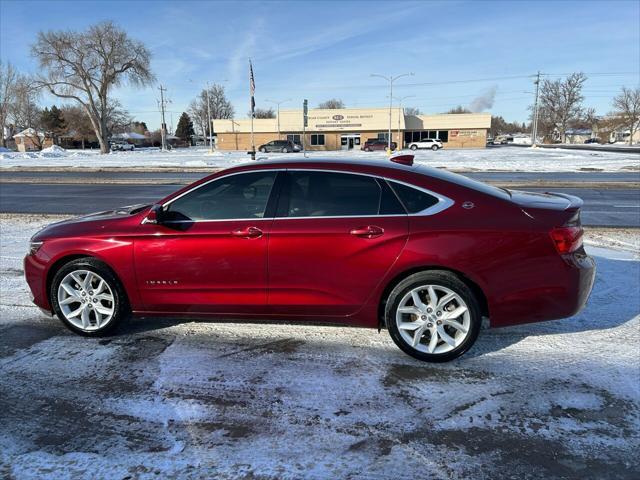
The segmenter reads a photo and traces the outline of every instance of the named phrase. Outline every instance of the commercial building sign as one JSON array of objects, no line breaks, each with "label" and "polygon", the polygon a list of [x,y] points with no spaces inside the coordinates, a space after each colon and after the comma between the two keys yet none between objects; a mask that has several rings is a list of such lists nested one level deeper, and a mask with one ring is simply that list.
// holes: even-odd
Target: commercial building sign
[{"label": "commercial building sign", "polygon": [[349,114],[345,115],[339,114],[332,115],[323,114],[319,115],[310,115],[308,118],[313,127],[319,130],[324,129],[342,129],[363,128],[363,123],[371,122],[374,118],[374,114]]},{"label": "commercial building sign", "polygon": [[461,137],[475,137],[480,135],[478,131],[476,130],[450,130],[449,135],[450,138]]}]

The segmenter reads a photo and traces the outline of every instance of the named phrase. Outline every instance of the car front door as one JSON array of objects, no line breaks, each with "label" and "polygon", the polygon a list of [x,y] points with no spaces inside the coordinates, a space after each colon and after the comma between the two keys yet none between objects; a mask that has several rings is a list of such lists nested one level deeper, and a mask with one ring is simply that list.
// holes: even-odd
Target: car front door
[{"label": "car front door", "polygon": [[143,223],[140,227],[144,232],[134,242],[134,259],[140,295],[146,310],[160,312],[206,313],[262,313],[266,307],[267,293],[266,259],[267,245],[275,205],[269,207],[269,200],[278,173],[273,170],[238,173],[218,178],[164,204],[159,224]]},{"label": "car front door", "polygon": [[391,267],[406,243],[408,232],[408,218],[401,204],[383,179],[351,173],[300,170],[288,172],[282,188],[274,222],[270,232],[268,263],[269,275],[269,307],[273,313],[285,315],[324,316],[345,316],[357,312]]}]

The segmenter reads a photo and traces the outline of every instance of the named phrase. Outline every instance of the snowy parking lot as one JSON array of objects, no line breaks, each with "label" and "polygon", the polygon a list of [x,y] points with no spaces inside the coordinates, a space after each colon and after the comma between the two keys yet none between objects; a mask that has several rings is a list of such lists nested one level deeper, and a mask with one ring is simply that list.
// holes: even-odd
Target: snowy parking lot
[{"label": "snowy parking lot", "polygon": [[44,317],[30,302],[20,263],[31,235],[56,217],[0,215],[0,478],[44,477],[63,478],[293,478],[640,478],[637,452],[640,439],[640,257],[637,232],[590,231],[587,246],[598,265],[596,284],[586,310],[569,319],[481,332],[477,345],[461,359],[442,365],[422,364],[399,351],[384,331],[320,326],[156,319],[136,319],[117,336],[91,340],[70,334],[57,320]]},{"label": "snowy parking lot", "polygon": [[[557,171],[569,172],[592,171],[614,172],[621,171],[640,171],[640,152],[630,153],[516,147],[502,146],[483,149],[446,149],[434,152],[430,150],[406,151],[415,155],[416,162],[435,167],[443,167],[458,171],[526,171],[530,172]],[[0,153],[0,168],[147,168],[151,169],[166,168],[224,168],[250,161],[246,151],[215,151],[210,154],[207,149],[199,148],[176,149],[166,152],[155,149],[139,149],[132,152],[114,152],[101,156],[98,151],[68,150],[53,147],[40,152],[18,153]],[[387,158],[384,152],[365,152],[358,150],[345,151],[313,152],[308,153],[309,158],[374,159],[383,161]],[[295,158],[303,154],[259,154],[257,158]]]}]

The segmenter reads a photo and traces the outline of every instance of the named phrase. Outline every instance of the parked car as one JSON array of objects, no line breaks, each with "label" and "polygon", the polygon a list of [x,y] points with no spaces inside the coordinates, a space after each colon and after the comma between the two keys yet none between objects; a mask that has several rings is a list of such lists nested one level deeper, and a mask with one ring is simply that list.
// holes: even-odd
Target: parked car
[{"label": "parked car", "polygon": [[[369,152],[369,151],[382,150],[386,150],[388,147],[388,141],[384,139],[369,139],[362,145],[361,150]],[[397,142],[391,142],[391,149],[396,151],[397,147]]]},{"label": "parked car", "polygon": [[602,141],[598,138],[590,138],[586,140],[585,139],[584,144],[600,144],[601,142]]},{"label": "parked car", "polygon": [[443,148],[442,142],[438,139],[424,139],[417,142],[412,142],[409,144],[409,148],[414,151],[418,149],[432,149],[434,152],[442,148]]},{"label": "parked car", "polygon": [[291,152],[300,151],[301,147],[289,140],[275,140],[259,146],[258,150],[263,153],[272,152],[290,153]]},{"label": "parked car", "polygon": [[446,361],[465,353],[477,339],[484,316],[496,327],[568,317],[582,309],[593,286],[595,265],[583,248],[579,198],[561,193],[533,193],[502,189],[442,170],[413,164],[409,154],[387,161],[261,161],[220,171],[188,186],[151,205],[126,207],[51,224],[33,236],[23,265],[35,304],[49,314],[54,313],[70,330],[89,337],[111,333],[133,313],[146,317],[176,315],[328,322],[387,329],[396,345],[412,357],[427,361]]},{"label": "parked car", "polygon": [[110,143],[110,147],[112,151],[133,151],[135,148],[134,144],[131,144],[125,141],[111,141]]}]

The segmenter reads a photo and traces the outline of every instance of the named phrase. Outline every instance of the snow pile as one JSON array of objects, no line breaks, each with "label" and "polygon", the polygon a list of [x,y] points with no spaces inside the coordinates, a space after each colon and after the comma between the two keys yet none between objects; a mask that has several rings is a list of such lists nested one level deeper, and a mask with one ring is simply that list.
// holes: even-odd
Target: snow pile
[{"label": "snow pile", "polygon": [[39,156],[42,158],[58,158],[67,156],[67,151],[61,147],[56,145],[52,145],[52,146],[45,148],[41,150]]},{"label": "snow pile", "polygon": [[[442,167],[456,171],[522,171],[541,172],[548,171],[559,172],[594,171],[612,172],[621,171],[640,171],[640,155],[636,153],[551,149],[512,147],[499,147],[495,148],[454,150],[405,152],[415,154],[415,162],[434,167]],[[98,150],[74,150],[33,153],[0,152],[0,167],[18,167],[22,166],[72,168],[100,168],[104,167],[129,168],[135,167],[142,168],[223,168],[250,161],[246,151],[216,151],[210,154],[207,148],[195,148],[175,149],[164,152],[158,149],[141,148],[131,152],[114,152],[110,155],[100,155]],[[384,152],[363,152],[359,150],[350,151],[310,152],[306,156],[311,160],[316,159],[371,160],[385,162],[387,158]],[[302,154],[261,154],[259,158],[278,159],[302,159]]]}]

